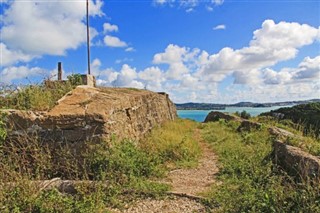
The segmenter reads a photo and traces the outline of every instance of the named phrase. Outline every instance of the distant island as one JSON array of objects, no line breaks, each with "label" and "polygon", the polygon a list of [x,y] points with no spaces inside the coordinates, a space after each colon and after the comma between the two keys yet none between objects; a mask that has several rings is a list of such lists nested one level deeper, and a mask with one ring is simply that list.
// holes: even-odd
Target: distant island
[{"label": "distant island", "polygon": [[222,110],[226,108],[227,107],[256,107],[254,108],[263,107],[283,106],[294,105],[311,103],[320,102],[320,99],[310,99],[312,100],[294,101],[277,102],[271,103],[261,103],[245,102],[241,102],[233,104],[225,104],[205,103],[191,103],[193,102],[179,104],[175,103],[177,110]]}]

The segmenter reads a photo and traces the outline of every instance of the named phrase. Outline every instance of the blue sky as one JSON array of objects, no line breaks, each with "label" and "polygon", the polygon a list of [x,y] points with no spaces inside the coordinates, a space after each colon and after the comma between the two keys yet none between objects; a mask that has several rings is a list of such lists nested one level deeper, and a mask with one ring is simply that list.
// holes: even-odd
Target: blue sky
[{"label": "blue sky", "polygon": [[[268,102],[320,98],[320,1],[266,0],[247,1],[239,0],[210,0],[206,1],[194,0],[149,0],[112,1],[90,0],[91,70],[97,77],[97,81],[101,86],[145,88],[154,91],[166,91],[173,101],[178,103],[191,102],[233,103],[241,101]],[[0,45],[0,84],[14,84],[39,83],[46,78],[55,78],[57,61],[63,62],[64,76],[73,73],[87,73],[86,55],[85,0],[57,0],[19,1],[1,0]]]}]

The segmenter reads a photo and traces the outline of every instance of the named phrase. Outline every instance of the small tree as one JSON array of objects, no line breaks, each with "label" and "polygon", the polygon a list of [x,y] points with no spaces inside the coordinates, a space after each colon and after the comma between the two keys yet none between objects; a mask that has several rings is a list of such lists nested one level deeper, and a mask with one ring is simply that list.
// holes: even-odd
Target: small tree
[{"label": "small tree", "polygon": [[240,117],[246,119],[250,119],[251,116],[250,113],[249,113],[244,110],[240,113]]}]

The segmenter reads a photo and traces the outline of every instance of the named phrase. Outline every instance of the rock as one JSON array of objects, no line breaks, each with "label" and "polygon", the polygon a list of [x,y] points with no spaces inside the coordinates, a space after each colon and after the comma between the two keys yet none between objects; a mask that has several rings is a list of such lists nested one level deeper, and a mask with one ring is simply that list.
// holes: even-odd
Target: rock
[{"label": "rock", "polygon": [[1,110],[1,114],[2,113],[6,114],[6,119],[7,129],[12,130],[25,130],[32,127],[33,125],[37,124],[39,118],[44,114],[46,113],[42,112],[35,112],[24,110],[17,110],[11,109],[7,109],[5,110]]},{"label": "rock", "polygon": [[177,117],[175,105],[170,100],[167,94],[160,94],[145,90],[132,89],[126,88],[97,88],[86,86],[79,86],[59,100],[57,104],[53,109],[46,113],[37,113],[29,111],[12,110],[8,112],[7,121],[12,133],[22,130],[26,132],[36,125],[40,136],[46,140],[61,140],[74,142],[99,139],[109,139],[114,135],[120,139],[127,138],[134,139],[138,139],[142,137],[154,127],[160,125],[169,120],[173,120]]},{"label": "rock", "polygon": [[298,137],[296,136],[292,133],[286,130],[276,127],[271,127],[268,129],[270,134],[278,137],[285,137],[283,138],[292,137]]},{"label": "rock", "polygon": [[311,178],[320,180],[320,158],[319,158],[308,153],[303,151],[299,148],[288,145],[279,140],[275,140],[273,145],[274,149],[274,153],[275,163],[279,165],[284,169],[291,174],[301,178],[306,179]]},{"label": "rock", "polygon": [[248,120],[243,120],[240,125],[237,129],[237,131],[246,131],[257,130],[261,129],[262,125],[261,123],[255,122]]},{"label": "rock", "polygon": [[211,111],[206,117],[204,121],[204,123],[210,122],[219,121],[219,119],[225,119],[227,121],[234,120],[238,120],[236,121],[242,120],[238,117],[233,115],[231,115],[217,111]]}]

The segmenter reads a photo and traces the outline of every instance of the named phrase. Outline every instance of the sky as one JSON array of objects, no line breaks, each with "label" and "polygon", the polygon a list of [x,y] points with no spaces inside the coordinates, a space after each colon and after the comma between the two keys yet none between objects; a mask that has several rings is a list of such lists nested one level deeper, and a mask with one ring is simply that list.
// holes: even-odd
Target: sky
[{"label": "sky", "polygon": [[[242,101],[261,102],[270,102],[300,100],[320,98],[320,0],[138,0],[89,0],[91,61],[91,73],[97,77],[97,85],[111,87],[131,87],[160,92],[166,92],[175,103],[197,102],[214,103],[234,103]],[[39,84],[45,79],[57,79],[57,63],[62,62],[64,76],[78,73],[83,74],[87,73],[86,30],[86,0],[1,0],[0,31],[0,85],[12,85]]]}]

